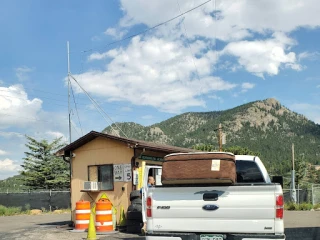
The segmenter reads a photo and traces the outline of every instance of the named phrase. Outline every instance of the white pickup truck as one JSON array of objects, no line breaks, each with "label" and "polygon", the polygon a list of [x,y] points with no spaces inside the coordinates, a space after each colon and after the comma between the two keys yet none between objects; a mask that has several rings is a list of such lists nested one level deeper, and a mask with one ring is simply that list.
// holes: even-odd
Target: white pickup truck
[{"label": "white pickup truck", "polygon": [[[144,207],[143,212],[147,221],[147,225],[146,240],[256,240],[285,239],[283,216],[283,206],[284,202],[282,188],[279,183],[272,183],[266,169],[258,156],[236,155],[237,183],[231,186],[213,186],[209,184],[198,186],[189,185],[173,186],[158,186],[145,189],[143,196]],[[147,169],[145,179],[152,168],[150,165]],[[159,172],[159,167],[154,170]]]}]

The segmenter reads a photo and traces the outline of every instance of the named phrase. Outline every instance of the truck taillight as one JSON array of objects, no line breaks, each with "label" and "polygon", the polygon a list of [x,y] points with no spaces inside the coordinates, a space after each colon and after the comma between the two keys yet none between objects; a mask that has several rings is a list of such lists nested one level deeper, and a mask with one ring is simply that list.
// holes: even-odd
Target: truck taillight
[{"label": "truck taillight", "polygon": [[276,218],[281,219],[283,219],[283,215],[284,211],[283,207],[284,203],[283,195],[280,195],[276,196]]},{"label": "truck taillight", "polygon": [[147,210],[146,208],[147,212],[146,210],[147,214],[147,217],[152,217],[152,199],[153,198],[149,197],[147,199]]}]

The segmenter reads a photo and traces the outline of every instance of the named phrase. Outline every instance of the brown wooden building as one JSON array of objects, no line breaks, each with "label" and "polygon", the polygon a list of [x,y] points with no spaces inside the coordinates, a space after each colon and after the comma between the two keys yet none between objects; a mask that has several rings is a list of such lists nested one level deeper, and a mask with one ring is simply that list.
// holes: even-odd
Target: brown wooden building
[{"label": "brown wooden building", "polygon": [[129,200],[130,192],[135,189],[139,189],[142,183],[134,180],[133,170],[141,168],[143,160],[148,165],[162,165],[162,160],[165,155],[176,152],[190,152],[194,150],[183,148],[143,141],[125,138],[92,131],[57,152],[57,155],[61,156],[67,161],[71,161],[71,197],[72,219],[74,222],[74,217],[75,205],[77,201],[84,200],[94,202],[98,200],[102,193],[106,193],[118,211],[117,220],[119,219],[121,205],[126,211],[130,202]]}]

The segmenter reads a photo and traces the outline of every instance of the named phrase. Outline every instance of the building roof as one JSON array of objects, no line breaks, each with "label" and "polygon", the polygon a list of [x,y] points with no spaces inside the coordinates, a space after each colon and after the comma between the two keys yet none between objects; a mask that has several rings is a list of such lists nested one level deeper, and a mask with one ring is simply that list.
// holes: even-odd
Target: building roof
[{"label": "building roof", "polygon": [[126,143],[131,147],[134,148],[142,149],[144,148],[148,150],[158,151],[163,152],[169,153],[182,152],[194,152],[195,150],[193,149],[178,147],[150,142],[139,140],[120,137],[104,133],[96,132],[97,131],[92,131],[87,134],[68,145],[56,152],[56,155],[61,156],[65,155],[66,156],[70,156],[70,152],[71,152],[89,142],[98,137],[101,137],[118,141]]}]

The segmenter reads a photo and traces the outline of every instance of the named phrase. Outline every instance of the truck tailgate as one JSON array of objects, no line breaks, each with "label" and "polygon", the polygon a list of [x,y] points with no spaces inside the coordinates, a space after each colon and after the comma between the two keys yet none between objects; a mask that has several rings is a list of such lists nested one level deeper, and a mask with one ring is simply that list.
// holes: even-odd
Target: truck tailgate
[{"label": "truck tailgate", "polygon": [[[229,233],[275,233],[279,227],[275,226],[275,208],[276,202],[277,186],[272,184],[265,185],[235,186],[195,187],[178,187],[156,188],[148,193],[152,200],[152,217],[148,218],[147,229],[151,231],[166,232],[206,232]],[[283,226],[280,226],[279,232],[283,231]]]}]

